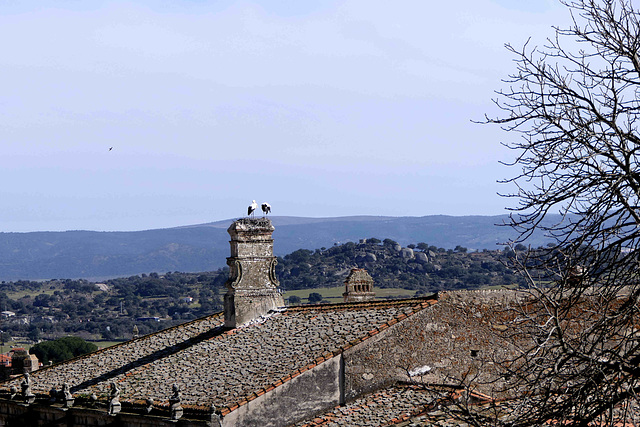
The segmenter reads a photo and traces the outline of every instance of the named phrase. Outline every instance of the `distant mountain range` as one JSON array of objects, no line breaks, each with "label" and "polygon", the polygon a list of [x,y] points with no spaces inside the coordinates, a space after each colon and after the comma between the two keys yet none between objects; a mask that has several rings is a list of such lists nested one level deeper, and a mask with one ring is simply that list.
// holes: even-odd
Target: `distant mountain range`
[{"label": "distant mountain range", "polygon": [[[229,254],[229,237],[226,231],[233,219],[211,223],[163,229],[127,232],[105,232],[83,231],[11,233],[0,233],[0,280],[33,280],[63,278],[80,278],[97,279],[126,276],[144,273],[173,271],[190,272],[212,271],[226,265],[226,258]],[[438,215],[419,217],[396,217],[362,216],[328,218],[270,217],[276,228],[274,235],[274,248],[276,255],[282,256],[299,249],[316,249],[365,238],[392,239],[403,245],[422,242],[449,249],[459,245],[470,249],[492,249],[516,236],[511,228],[497,225],[507,222],[507,216],[449,216]],[[537,247],[548,243],[550,239],[534,235],[527,243]]]}]

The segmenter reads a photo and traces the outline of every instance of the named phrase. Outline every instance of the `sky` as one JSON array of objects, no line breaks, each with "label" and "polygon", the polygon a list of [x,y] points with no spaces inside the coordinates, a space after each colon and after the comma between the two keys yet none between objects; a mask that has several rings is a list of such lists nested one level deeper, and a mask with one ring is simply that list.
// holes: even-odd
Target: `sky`
[{"label": "sky", "polygon": [[243,217],[251,200],[270,202],[273,215],[317,217],[357,216],[502,215],[515,201],[498,196],[511,188],[497,182],[518,172],[499,163],[514,156],[500,144],[516,138],[493,125],[476,124],[486,115],[498,114],[491,100],[515,65],[504,44],[522,45],[530,37],[539,46],[553,34],[552,25],[567,25],[569,13],[555,0],[460,0],[455,2],[351,0],[212,1],[204,0],[124,1],[1,1],[0,5],[0,232],[83,230],[124,231],[172,227]]}]

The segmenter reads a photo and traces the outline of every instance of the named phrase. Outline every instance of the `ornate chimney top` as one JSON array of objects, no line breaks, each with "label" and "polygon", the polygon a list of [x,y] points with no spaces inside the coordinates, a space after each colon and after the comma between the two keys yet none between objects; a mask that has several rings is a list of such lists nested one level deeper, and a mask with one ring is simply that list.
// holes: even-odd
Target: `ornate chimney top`
[{"label": "ornate chimney top", "polygon": [[279,284],[275,274],[276,258],[273,254],[273,243],[272,234],[275,229],[270,220],[265,218],[244,218],[234,222],[227,230],[230,236],[231,256],[226,259],[231,271],[226,284],[228,290],[224,298],[225,326],[230,328],[246,323],[267,313],[274,308],[284,306],[284,301],[278,289]]},{"label": "ornate chimney top", "polygon": [[355,302],[371,300],[375,298],[375,293],[373,287],[373,280],[365,269],[353,268],[345,280],[345,294],[343,292],[344,302]]}]

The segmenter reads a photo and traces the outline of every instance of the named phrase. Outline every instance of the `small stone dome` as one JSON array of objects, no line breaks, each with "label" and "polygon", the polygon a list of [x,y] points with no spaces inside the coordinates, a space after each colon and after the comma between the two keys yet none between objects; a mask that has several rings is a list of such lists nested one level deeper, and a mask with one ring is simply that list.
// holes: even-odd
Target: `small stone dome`
[{"label": "small stone dome", "polygon": [[357,268],[353,268],[345,280],[345,294],[343,292],[344,302],[351,302],[371,300],[375,298],[375,293],[373,287],[373,280],[365,269]]}]

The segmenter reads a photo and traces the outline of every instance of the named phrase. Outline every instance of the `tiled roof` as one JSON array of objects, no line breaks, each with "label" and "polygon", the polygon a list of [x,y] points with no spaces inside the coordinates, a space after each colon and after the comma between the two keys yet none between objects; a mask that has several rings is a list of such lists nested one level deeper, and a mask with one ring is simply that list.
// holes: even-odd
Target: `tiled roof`
[{"label": "tiled roof", "polygon": [[[373,392],[308,419],[298,422],[288,427],[334,427],[343,426],[376,427],[386,426],[411,427],[435,426],[440,427],[469,427],[473,425],[464,421],[465,416],[460,408],[464,407],[477,417],[474,421],[489,425],[496,425],[500,422],[507,424],[514,419],[513,408],[523,404],[518,400],[494,400],[484,394],[472,391],[469,396],[469,401],[460,401],[460,406],[455,403],[462,395],[461,390],[453,387],[422,384],[399,383]],[[611,425],[618,427],[637,427],[638,411],[637,405],[632,405],[614,409],[613,414],[606,412],[605,421],[595,420],[588,424],[593,427]],[[607,417],[614,416],[614,423],[610,423]],[[562,424],[549,421],[547,425]]]},{"label": "tiled roof", "polygon": [[[63,382],[68,382],[74,392],[84,388],[84,384],[90,384],[99,381],[107,381],[119,372],[123,372],[176,351],[208,337],[223,324],[223,315],[219,313],[176,326],[123,343],[110,347],[61,363],[41,369],[31,374],[34,381],[33,391],[45,394],[53,387],[59,388]],[[2,384],[2,388],[8,389],[11,384],[19,386],[20,379]]]},{"label": "tiled roof", "polygon": [[338,406],[333,409],[310,420],[306,420],[293,425],[297,427],[311,427],[320,426],[325,427],[348,426],[358,426],[362,427],[394,425],[409,421],[413,418],[434,409],[434,405],[440,400],[441,396],[418,385],[404,384],[399,384],[391,387],[385,388],[359,398],[343,406]]},{"label": "tiled roof", "polygon": [[[350,426],[369,427],[392,426],[412,427],[422,426],[459,427],[469,427],[459,415],[459,409],[454,403],[461,395],[461,390],[457,388],[448,386],[437,386],[413,383],[398,383],[360,397],[342,406],[338,406],[311,419],[301,421],[289,427],[327,427]],[[495,402],[488,396],[471,391],[468,409],[477,414],[489,412],[489,416],[500,415],[496,410]]]},{"label": "tiled roof", "polygon": [[32,374],[34,392],[46,393],[53,387],[60,388],[63,376],[75,393],[95,393],[99,396],[107,396],[110,381],[118,382],[122,401],[152,398],[157,402],[166,402],[174,382],[180,386],[184,405],[205,409],[215,405],[224,415],[315,366],[434,303],[434,298],[417,298],[405,300],[293,307],[270,315],[258,322],[230,330],[221,329],[222,318],[220,314],[211,316],[94,353]]}]

